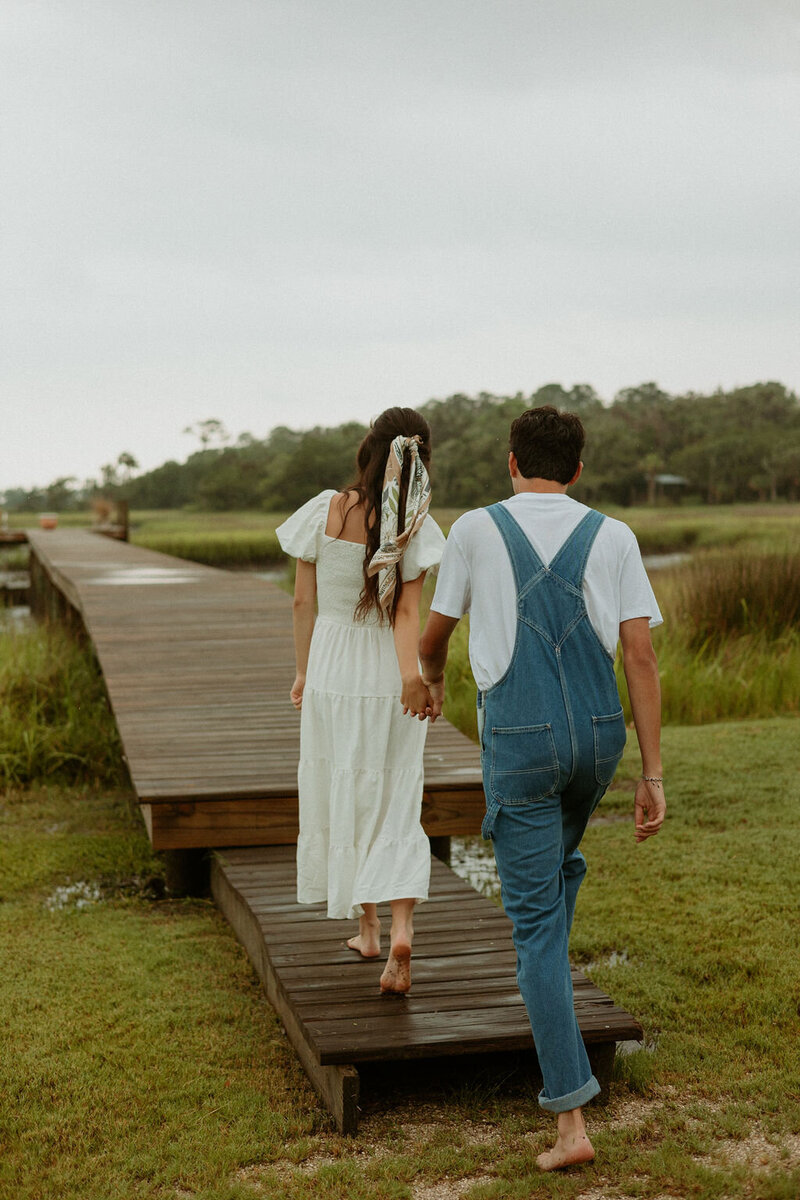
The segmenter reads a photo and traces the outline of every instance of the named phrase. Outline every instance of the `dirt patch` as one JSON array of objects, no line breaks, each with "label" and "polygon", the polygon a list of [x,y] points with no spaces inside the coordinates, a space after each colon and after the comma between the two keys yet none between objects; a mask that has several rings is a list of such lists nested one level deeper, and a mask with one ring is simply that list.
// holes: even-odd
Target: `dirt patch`
[{"label": "dirt patch", "polygon": [[[257,1193],[276,1177],[283,1182],[299,1177],[313,1178],[320,1169],[345,1160],[357,1162],[363,1168],[396,1154],[414,1154],[427,1146],[445,1141],[452,1144],[496,1146],[498,1150],[507,1148],[508,1142],[497,1127],[487,1122],[461,1120],[454,1122],[443,1117],[426,1105],[423,1120],[390,1120],[384,1118],[364,1121],[357,1139],[339,1138],[334,1135],[323,1135],[317,1140],[319,1148],[313,1148],[300,1162],[281,1158],[271,1163],[255,1164],[236,1172],[235,1179],[250,1186]],[[493,1176],[485,1175],[443,1179],[434,1183],[412,1184],[412,1200],[458,1200],[475,1183],[492,1181]]]},{"label": "dirt patch", "polygon": [[728,1165],[746,1166],[757,1172],[769,1171],[777,1166],[789,1170],[800,1166],[800,1135],[794,1134],[781,1135],[773,1141],[768,1139],[761,1131],[753,1130],[745,1139],[727,1139],[716,1144],[710,1155],[700,1157],[697,1161],[707,1162],[711,1159],[721,1160]]},{"label": "dirt patch", "polygon": [[480,1183],[488,1183],[494,1181],[492,1176],[484,1176],[478,1177],[472,1176],[456,1180],[445,1179],[432,1185],[423,1185],[412,1188],[412,1200],[458,1200],[465,1195],[467,1190]]},{"label": "dirt patch", "polygon": [[[636,1200],[636,1198],[626,1193],[621,1193],[613,1189],[607,1190],[601,1186],[578,1194],[574,1200]],[[662,1194],[652,1199],[655,1200],[676,1200],[675,1196],[666,1194]]]}]

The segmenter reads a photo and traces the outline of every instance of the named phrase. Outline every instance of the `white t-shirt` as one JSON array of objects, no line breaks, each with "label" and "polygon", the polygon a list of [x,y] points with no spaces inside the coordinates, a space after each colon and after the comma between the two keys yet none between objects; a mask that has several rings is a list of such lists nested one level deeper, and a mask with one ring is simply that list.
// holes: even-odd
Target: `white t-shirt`
[{"label": "white t-shirt", "polygon": [[[452,526],[442,559],[432,609],[445,616],[458,618],[470,612],[469,655],[478,689],[487,690],[504,675],[510,663],[516,636],[516,585],[507,549],[495,524],[485,508],[464,513]],[[625,523],[606,516],[595,539],[587,561],[583,589],[589,620],[610,655],[615,655],[621,621],[648,616],[651,628],[663,620],[642,562],[635,535]],[[564,493],[519,493],[502,502],[520,525],[544,563],[549,563],[589,509]]]}]

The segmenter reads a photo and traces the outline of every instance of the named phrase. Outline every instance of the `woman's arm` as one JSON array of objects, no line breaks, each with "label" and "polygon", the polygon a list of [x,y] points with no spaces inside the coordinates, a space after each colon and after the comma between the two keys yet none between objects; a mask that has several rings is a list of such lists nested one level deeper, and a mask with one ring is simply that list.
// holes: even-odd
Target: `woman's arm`
[{"label": "woman's arm", "polygon": [[316,564],[297,559],[293,608],[293,623],[296,665],[296,677],[290,693],[291,700],[296,709],[301,708],[311,641],[315,618],[316,582]]},{"label": "woman's arm", "polygon": [[417,579],[403,583],[395,614],[394,641],[402,682],[401,701],[405,712],[417,716],[423,721],[432,710],[432,698],[419,673],[418,653],[420,606],[425,575],[424,571]]}]

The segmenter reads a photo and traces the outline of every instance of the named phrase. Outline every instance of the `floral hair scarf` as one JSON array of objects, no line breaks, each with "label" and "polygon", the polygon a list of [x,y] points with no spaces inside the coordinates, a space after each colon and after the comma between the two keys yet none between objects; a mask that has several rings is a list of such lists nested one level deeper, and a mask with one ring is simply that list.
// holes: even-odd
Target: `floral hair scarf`
[{"label": "floral hair scarf", "polygon": [[[392,441],[387,459],[381,503],[380,545],[368,565],[369,576],[379,572],[378,599],[382,612],[390,612],[393,604],[397,578],[397,567],[412,539],[422,526],[430,506],[431,488],[428,473],[419,455],[420,436],[406,437],[399,435]],[[410,467],[403,532],[398,535],[398,515],[401,475],[405,453],[410,455]]]}]

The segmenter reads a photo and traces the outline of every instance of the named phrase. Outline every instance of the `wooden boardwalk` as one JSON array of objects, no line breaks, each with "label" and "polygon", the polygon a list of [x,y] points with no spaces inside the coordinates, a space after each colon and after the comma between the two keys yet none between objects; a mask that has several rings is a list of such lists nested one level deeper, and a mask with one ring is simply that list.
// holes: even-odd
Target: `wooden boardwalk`
[{"label": "wooden boardwalk", "polygon": [[[510,922],[502,911],[444,865],[433,858],[430,900],[416,911],[411,993],[407,997],[379,995],[379,979],[385,960],[362,960],[346,947],[345,939],[353,934],[353,922],[326,920],[324,905],[302,906],[294,902],[295,858],[293,847],[266,847],[218,852],[212,868],[212,888],[216,901],[247,949],[308,1075],[343,1132],[357,1127],[359,1082],[356,1064],[385,1060],[533,1050],[531,1030],[517,984]],[[617,1040],[641,1038],[640,1024],[591,983],[580,971],[572,971],[577,1019],[596,1075],[607,1086]],[[388,930],[388,906],[383,924]]]},{"label": "wooden boardwalk", "polygon": [[[97,653],[130,773],[154,847],[164,849],[295,843],[297,835],[297,765],[299,750],[299,716],[287,700],[294,674],[291,598],[277,586],[245,574],[214,569],[79,530],[28,531],[32,549],[32,606],[45,611],[55,592],[78,614]],[[442,719],[430,727],[425,754],[424,828],[433,837],[478,831],[484,807],[478,747]]]},{"label": "wooden boardwalk", "polygon": [[[327,921],[319,906],[299,906],[295,900],[294,859],[297,824],[296,768],[299,748],[299,717],[287,700],[294,672],[290,598],[277,587],[246,575],[211,569],[79,530],[31,531],[31,604],[35,612],[71,622],[91,639],[105,680],[132,779],[153,844],[160,849],[218,848],[212,864],[212,893],[248,951],[307,1073],[342,1131],[354,1131],[358,1122],[359,1062],[533,1050],[530,1029],[517,987],[510,925],[502,912],[436,859],[433,863],[431,902],[420,907],[416,921],[412,994],[405,998],[379,996],[380,962],[359,960],[344,944],[352,923]],[[478,833],[484,809],[478,748],[443,719],[430,728],[426,749],[423,824],[431,837]],[[597,1076],[607,1085],[617,1041],[641,1038],[640,1025],[579,973],[574,971],[576,1013]]]}]

